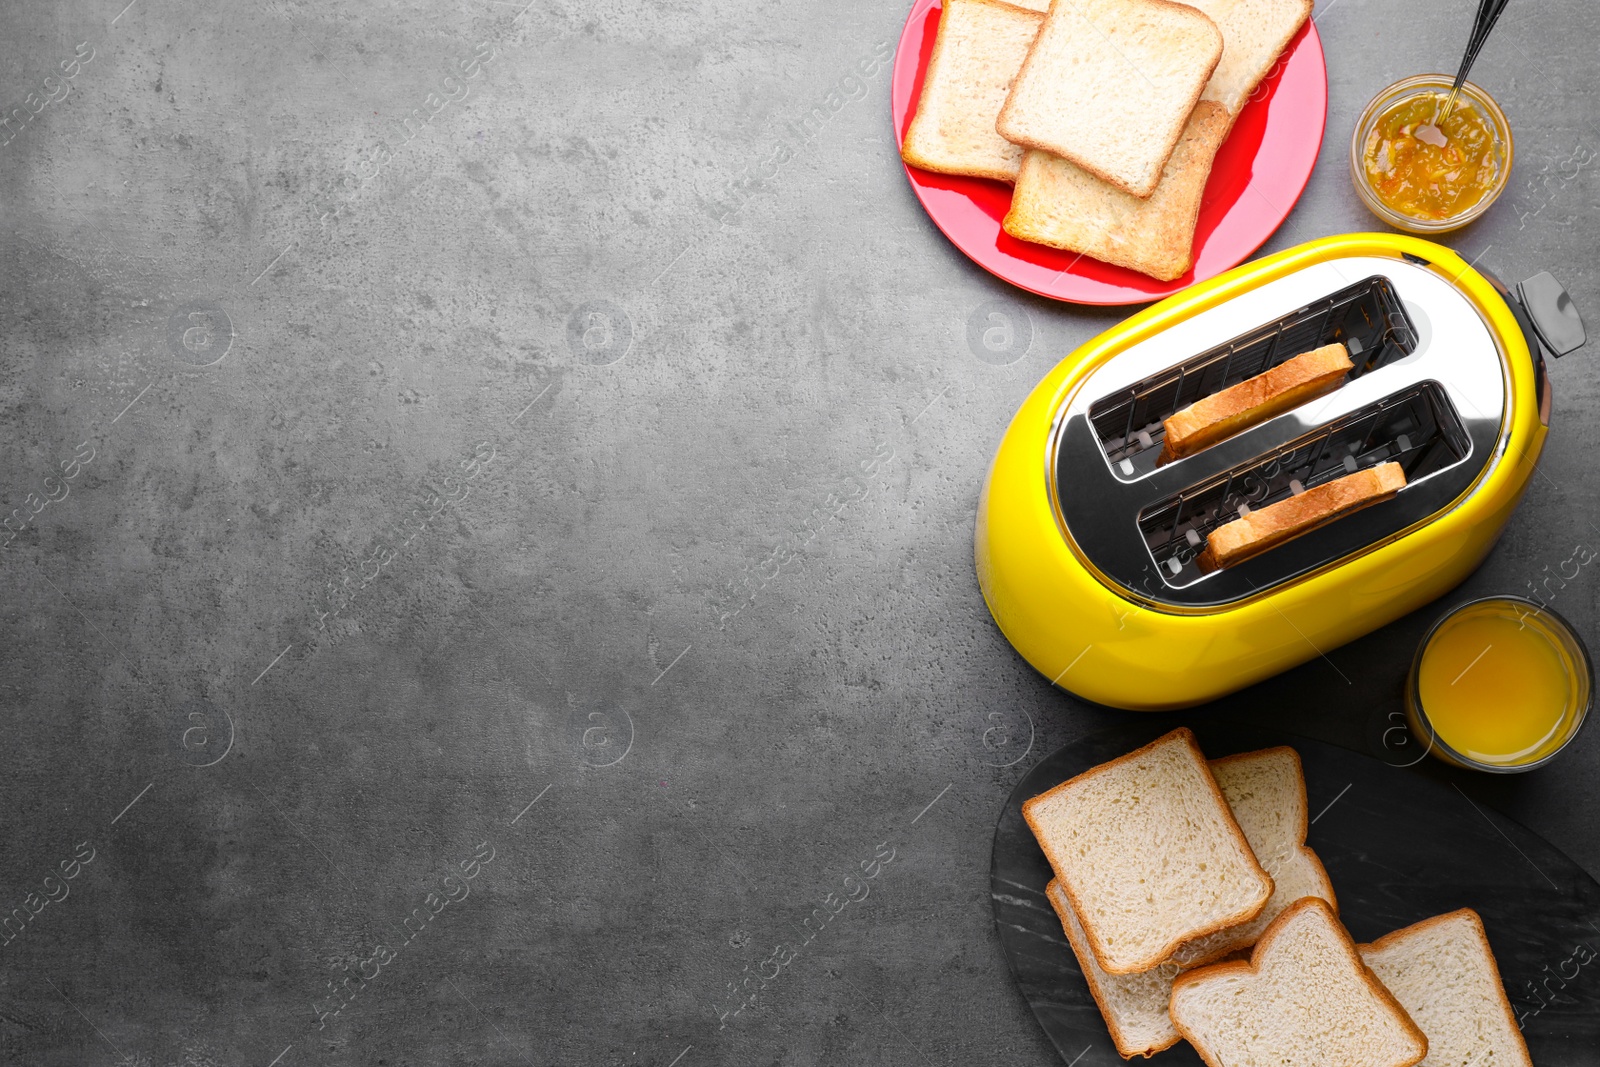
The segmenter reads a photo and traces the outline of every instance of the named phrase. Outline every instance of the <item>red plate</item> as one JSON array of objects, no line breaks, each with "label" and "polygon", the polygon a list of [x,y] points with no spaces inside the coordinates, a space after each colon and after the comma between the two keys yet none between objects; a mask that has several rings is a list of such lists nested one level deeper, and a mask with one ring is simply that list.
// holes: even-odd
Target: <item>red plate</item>
[{"label": "red plate", "polygon": [[[1116,305],[1152,301],[1229,270],[1250,256],[1282,223],[1308,183],[1321,145],[1327,113],[1327,79],[1323,50],[1315,27],[1309,20],[1242,112],[1216,158],[1199,214],[1192,272],[1173,282],[1164,282],[1084,256],[1018,240],[1003,232],[1000,224],[1011,203],[1011,186],[986,179],[946,176],[906,166],[910,182],[931,219],[969,258],[1002,279],[1043,296],[1081,304]],[[893,74],[892,103],[895,127],[902,142],[911,120],[934,45],[940,12],[939,0],[915,0],[899,45]]]}]

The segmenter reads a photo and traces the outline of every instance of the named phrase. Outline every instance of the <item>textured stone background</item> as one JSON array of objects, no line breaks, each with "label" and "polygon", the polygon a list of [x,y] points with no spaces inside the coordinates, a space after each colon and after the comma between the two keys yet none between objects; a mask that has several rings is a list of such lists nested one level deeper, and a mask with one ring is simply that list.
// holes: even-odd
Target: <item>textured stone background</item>
[{"label": "textured stone background", "polygon": [[[1058,306],[1009,289],[968,263],[929,223],[906,185],[888,118],[888,66],[857,84],[846,76],[898,39],[906,4],[561,1],[428,3],[9,0],[0,7],[0,104],[41,110],[0,148],[0,509],[42,509],[0,555],[0,687],[9,741],[0,755],[0,912],[55,896],[0,953],[0,1062],[33,1064],[570,1063],[621,1065],[1052,1062],[991,934],[986,881],[992,825],[1010,785],[1045,752],[1123,716],[1082,706],[1029,671],[987,619],[970,566],[975,493],[1005,421],[1050,364],[1127,313]],[[1514,189],[1455,246],[1512,279],[1551,268],[1598,322],[1595,7],[1564,0],[1512,6],[1474,75],[1505,103],[1518,137]],[[1349,189],[1346,137],[1365,100],[1397,76],[1455,65],[1472,3],[1322,0],[1332,102],[1322,161],[1300,205],[1266,250],[1374,224]],[[1593,350],[1555,364],[1556,422],[1538,479],[1494,555],[1461,595],[1522,590],[1583,545],[1599,546]],[[1372,750],[1429,610],[1200,715],[1236,716]],[[1514,780],[1455,779],[1476,797],[1521,819],[1593,871],[1600,734],[1591,731],[1553,769]],[[736,1018],[728,985],[754,973],[846,877],[892,849],[893,862]],[[802,113],[836,87],[846,105],[769,180],[739,191]],[[966,344],[968,316],[999,299],[1032,343],[999,359]],[[1586,569],[1553,603],[1594,640],[1600,577]],[[864,498],[848,476],[876,458]]]}]

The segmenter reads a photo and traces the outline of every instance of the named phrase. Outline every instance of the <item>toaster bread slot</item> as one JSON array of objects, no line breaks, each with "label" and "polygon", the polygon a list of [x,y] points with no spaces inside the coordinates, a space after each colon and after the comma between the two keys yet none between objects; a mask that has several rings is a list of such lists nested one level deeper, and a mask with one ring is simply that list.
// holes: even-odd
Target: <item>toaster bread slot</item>
[{"label": "toaster bread slot", "polygon": [[1257,510],[1241,513],[1241,517],[1212,530],[1197,560],[1198,568],[1207,573],[1242,563],[1286,542],[1363,508],[1389,499],[1405,486],[1405,476],[1399,463],[1387,460],[1375,466],[1336,478]]},{"label": "toaster bread slot", "polygon": [[[1093,432],[1113,470],[1123,479],[1142,477],[1155,469],[1165,441],[1165,421],[1201,400],[1266,373],[1295,358],[1335,344],[1343,345],[1353,365],[1346,377],[1354,379],[1413,353],[1418,336],[1388,278],[1376,274],[1094,402],[1087,412]],[[1265,417],[1281,413],[1274,408]]]},{"label": "toaster bread slot", "polygon": [[[1411,485],[1465,459],[1471,450],[1469,437],[1442,386],[1429,380],[1348,415],[1273,452],[1210,478],[1142,510],[1136,522],[1165,582],[1178,588],[1205,579],[1223,567],[1271,552],[1283,544],[1346,515],[1354,507],[1392,496],[1400,485]],[[1285,537],[1271,538],[1271,531],[1282,523],[1263,523],[1269,539],[1258,546],[1240,542],[1237,527],[1206,555],[1211,534],[1248,515],[1361,472],[1373,471],[1389,463],[1399,467],[1346,483],[1347,490],[1323,490],[1336,513],[1314,522],[1302,522]],[[1386,507],[1404,507],[1404,489]],[[1291,526],[1298,508],[1281,508]]]},{"label": "toaster bread slot", "polygon": [[1338,388],[1354,367],[1345,346],[1336,342],[1290,359],[1257,376],[1206,397],[1164,420],[1164,443],[1157,465],[1198,453],[1231,436]]}]

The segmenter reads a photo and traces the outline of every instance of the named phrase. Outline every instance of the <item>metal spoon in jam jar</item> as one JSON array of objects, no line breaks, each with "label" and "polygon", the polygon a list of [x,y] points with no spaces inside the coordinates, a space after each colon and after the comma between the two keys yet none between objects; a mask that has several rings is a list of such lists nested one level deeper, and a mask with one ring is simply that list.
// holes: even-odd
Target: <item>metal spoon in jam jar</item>
[{"label": "metal spoon in jam jar", "polygon": [[1451,115],[1461,88],[1470,69],[1509,0],[1479,0],[1472,31],[1467,48],[1453,83],[1451,92],[1443,107],[1442,114],[1437,114],[1433,120],[1416,131],[1417,136],[1425,142],[1440,148],[1446,147],[1446,135],[1441,128]]}]

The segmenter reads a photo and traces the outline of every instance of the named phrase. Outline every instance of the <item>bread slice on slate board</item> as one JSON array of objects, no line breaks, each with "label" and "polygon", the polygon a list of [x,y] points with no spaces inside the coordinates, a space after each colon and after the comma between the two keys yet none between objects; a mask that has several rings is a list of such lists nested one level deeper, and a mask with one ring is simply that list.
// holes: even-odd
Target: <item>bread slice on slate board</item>
[{"label": "bread slice on slate board", "polygon": [[1220,103],[1236,118],[1260,83],[1271,71],[1283,50],[1312,14],[1312,0],[1181,0],[1210,18],[1218,28],[1225,43],[1221,59],[1200,98]]},{"label": "bread slice on slate board", "polygon": [[1027,151],[1017,180],[1011,208],[1002,223],[1005,232],[1018,239],[1076,252],[1165,281],[1181,278],[1192,266],[1196,223],[1214,159],[1231,126],[1231,116],[1221,105],[1204,100],[1195,107],[1153,193],[1146,200],[1124,192],[1065,159],[1040,151]]},{"label": "bread slice on slate board", "polygon": [[1296,901],[1308,897],[1322,898],[1337,914],[1337,904],[1333,886],[1319,858],[1305,843],[1309,827],[1308,806],[1302,767],[1298,753],[1290,747],[1279,747],[1212,760],[1209,765],[1228,805],[1257,858],[1274,883],[1273,892],[1262,911],[1252,920],[1184,944],[1174,953],[1171,961],[1185,968],[1201,965],[1254,945],[1271,922]]},{"label": "bread slice on slate board", "polygon": [[997,0],[945,0],[934,48],[915,115],[904,140],[901,157],[912,166],[941,173],[1015,181],[1024,149],[1000,137],[995,128],[996,119],[1044,16]]},{"label": "bread slice on slate board", "polygon": [[1234,565],[1348,514],[1391,497],[1407,485],[1404,469],[1391,460],[1322,484],[1247,514],[1212,531],[1198,559],[1201,570],[1207,572]]},{"label": "bread slice on slate board", "polygon": [[1180,1038],[1172,1022],[1168,1009],[1173,981],[1179,971],[1178,965],[1169,963],[1141,973],[1122,975],[1107,974],[1098,964],[1063,888],[1058,880],[1053,880],[1046,886],[1046,895],[1058,915],[1091,993],[1099,1008],[1118,1052],[1125,1059],[1151,1055],[1175,1044]]},{"label": "bread slice on slate board", "polygon": [[1463,909],[1406,927],[1358,949],[1366,964],[1406,1010],[1428,1039],[1429,1052],[1421,1067],[1533,1067],[1506,993],[1480,918],[1472,909]]},{"label": "bread slice on slate board", "polygon": [[1296,356],[1268,370],[1204,398],[1164,420],[1164,441],[1158,464],[1193,455],[1233,435],[1328,392],[1340,385],[1353,366],[1344,344],[1335,343]]},{"label": "bread slice on slate board", "polygon": [[1427,1055],[1428,1040],[1395,998],[1363,964],[1350,937],[1324,900],[1309,898],[1292,905],[1268,928],[1248,961],[1222,963],[1185,972],[1174,981],[1170,1012],[1176,1028],[1210,1067],[1331,1067],[1336,1064],[1366,1067],[1413,1067]]},{"label": "bread slice on slate board", "polygon": [[1024,803],[1021,810],[1081,922],[1099,966],[1112,975],[1146,971],[1165,961],[1182,943],[1246,921],[1259,914],[1274,889],[1223,798],[1191,731],[1181,728],[1132,753],[1092,769]]},{"label": "bread slice on slate board", "polygon": [[1297,752],[1284,746],[1211,761],[1212,772],[1251,847],[1275,883],[1274,893],[1257,919],[1181,946],[1169,961],[1139,974],[1109,975],[1099,967],[1060,881],[1053,879],[1045,889],[1121,1056],[1148,1056],[1173,1045],[1179,1038],[1168,1011],[1173,981],[1182,968],[1207,963],[1249,947],[1276,916],[1301,897],[1319,896],[1334,905],[1333,889],[1317,856],[1304,845],[1308,820],[1303,774]]},{"label": "bread slice on slate board", "polygon": [[1061,156],[1126,193],[1142,198],[1151,196],[1196,104],[1223,51],[1222,36],[1210,19],[1191,7],[1168,0],[1055,0],[998,117],[997,130],[1006,140]]}]

